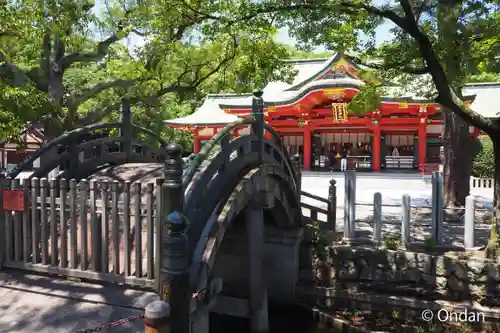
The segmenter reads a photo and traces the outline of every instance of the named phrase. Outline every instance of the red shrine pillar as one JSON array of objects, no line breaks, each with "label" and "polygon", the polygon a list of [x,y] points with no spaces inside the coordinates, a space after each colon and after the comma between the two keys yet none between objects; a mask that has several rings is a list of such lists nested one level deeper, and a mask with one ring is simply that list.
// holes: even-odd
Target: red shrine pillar
[{"label": "red shrine pillar", "polygon": [[372,140],[373,144],[372,157],[372,171],[376,172],[380,172],[381,164],[381,132],[379,123],[375,123],[373,127],[373,136]]},{"label": "red shrine pillar", "polygon": [[200,152],[201,148],[201,139],[199,137],[195,136],[193,142],[193,153],[198,154]]},{"label": "red shrine pillar", "polygon": [[304,128],[303,133],[303,162],[304,170],[311,170],[311,157],[312,159],[311,150],[311,145],[312,147],[311,140],[311,129],[309,128]]},{"label": "red shrine pillar", "polygon": [[420,119],[420,123],[418,127],[418,157],[419,171],[423,171],[422,169],[424,164],[426,163],[426,149],[427,141],[426,143],[427,131],[427,119],[423,117]]}]

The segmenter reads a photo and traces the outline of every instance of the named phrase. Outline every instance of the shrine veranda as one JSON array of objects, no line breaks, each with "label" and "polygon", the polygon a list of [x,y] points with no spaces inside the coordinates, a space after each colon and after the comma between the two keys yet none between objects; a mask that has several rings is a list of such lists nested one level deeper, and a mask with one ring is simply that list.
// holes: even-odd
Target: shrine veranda
[{"label": "shrine veranda", "polygon": [[[348,104],[364,84],[357,74],[361,67],[352,62],[348,56],[339,53],[327,59],[289,60],[297,71],[293,84],[270,82],[263,90],[265,121],[281,135],[289,152],[301,154],[304,170],[340,170],[341,153],[347,153],[348,168],[362,171],[407,170],[427,171],[438,166],[440,162],[441,139],[443,127],[439,105],[428,99],[408,94],[401,97],[383,96],[379,108],[362,114],[347,114]],[[198,153],[204,141],[208,140],[228,123],[251,114],[252,95],[211,94],[207,96],[202,106],[190,116],[165,121],[169,127],[190,131],[194,138],[193,152]],[[492,117],[497,113],[492,99],[500,93],[500,86],[497,82],[465,86],[464,93],[466,100],[474,110],[486,117]],[[379,82],[397,95],[399,87],[386,82]],[[231,134],[236,136],[248,133],[249,128],[239,128]],[[469,127],[470,135],[477,136],[481,133],[477,128]]]}]

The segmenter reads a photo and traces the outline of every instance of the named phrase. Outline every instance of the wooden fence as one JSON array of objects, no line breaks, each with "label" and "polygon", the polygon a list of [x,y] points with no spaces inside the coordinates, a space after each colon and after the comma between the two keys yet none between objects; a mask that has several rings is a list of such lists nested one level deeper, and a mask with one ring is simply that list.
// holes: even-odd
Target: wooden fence
[{"label": "wooden fence", "polygon": [[[153,183],[146,184],[125,182],[89,181],[62,180],[32,179],[31,182],[16,180],[4,180],[3,189],[20,189],[24,194],[24,207],[22,211],[3,210],[0,226],[5,232],[5,246],[0,246],[1,253],[0,262],[3,266],[81,278],[142,286],[155,286],[155,278],[159,275],[160,263],[155,259],[160,257],[160,237],[161,217],[156,213],[161,211],[161,186],[157,186]],[[9,194],[2,190],[2,195]]]}]

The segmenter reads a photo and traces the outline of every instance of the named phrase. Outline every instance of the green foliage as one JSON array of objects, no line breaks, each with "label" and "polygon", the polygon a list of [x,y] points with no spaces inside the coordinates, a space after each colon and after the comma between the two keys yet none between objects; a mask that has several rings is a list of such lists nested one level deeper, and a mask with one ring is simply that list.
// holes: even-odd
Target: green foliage
[{"label": "green foliage", "polygon": [[[69,130],[80,125],[117,119],[121,98],[127,98],[133,106],[134,122],[149,128],[166,139],[178,141],[187,148],[191,145],[191,134],[166,128],[164,120],[185,116],[193,112],[207,93],[234,93],[251,92],[255,87],[262,88],[271,80],[290,82],[294,75],[290,66],[280,60],[290,57],[294,50],[274,41],[277,28],[269,24],[270,18],[244,18],[248,13],[248,6],[243,2],[232,0],[218,2],[200,1],[195,5],[187,2],[162,0],[130,1],[106,0],[101,12],[95,14],[93,1],[50,0],[41,2],[32,0],[22,1],[11,0],[0,6],[0,118],[6,120],[0,132],[0,139],[13,135],[28,121],[35,121],[48,114],[56,115],[59,131]],[[123,46],[120,41],[133,34],[140,35],[146,42],[132,50]],[[54,68],[60,69],[64,75],[55,75]],[[78,57],[66,63],[71,54]]]},{"label": "green foliage", "polygon": [[385,236],[383,243],[384,243],[386,248],[390,250],[397,250],[400,248],[401,244],[401,240],[399,236],[395,235]]},{"label": "green foliage", "polygon": [[476,156],[473,162],[473,176],[477,177],[486,178],[494,178],[494,172],[495,166],[494,157],[493,144],[491,140],[488,136],[481,136],[480,141],[481,147],[479,152]]},{"label": "green foliage", "polygon": [[349,105],[349,112],[356,114],[363,114],[367,112],[371,112],[379,107],[382,101],[380,91],[377,85],[368,83],[361,88],[359,93],[354,97],[352,101]]},{"label": "green foliage", "polygon": [[466,78],[466,82],[469,83],[493,82],[500,82],[500,75],[493,73],[484,72],[484,73],[479,74],[471,75]]}]

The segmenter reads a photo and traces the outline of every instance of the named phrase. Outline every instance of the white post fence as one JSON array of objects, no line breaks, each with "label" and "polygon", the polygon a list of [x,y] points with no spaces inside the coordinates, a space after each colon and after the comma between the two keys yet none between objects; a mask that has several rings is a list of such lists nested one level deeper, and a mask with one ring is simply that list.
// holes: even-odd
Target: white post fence
[{"label": "white post fence", "polygon": [[[432,175],[432,191],[431,208],[432,212],[431,217],[431,239],[436,246],[442,245],[442,229],[444,206],[443,183],[443,177],[441,172],[434,172]],[[356,175],[355,171],[345,171],[345,178],[344,209],[344,240],[346,244],[355,241],[355,209]],[[464,248],[467,250],[474,248],[475,244],[475,198],[470,194],[466,200],[464,220]],[[411,197],[406,194],[402,196],[401,207],[401,246],[407,248],[410,244],[411,210]],[[376,191],[373,198],[373,243],[377,246],[382,243],[382,225],[383,221],[382,214],[382,194]],[[396,205],[389,205],[393,207]]]}]

